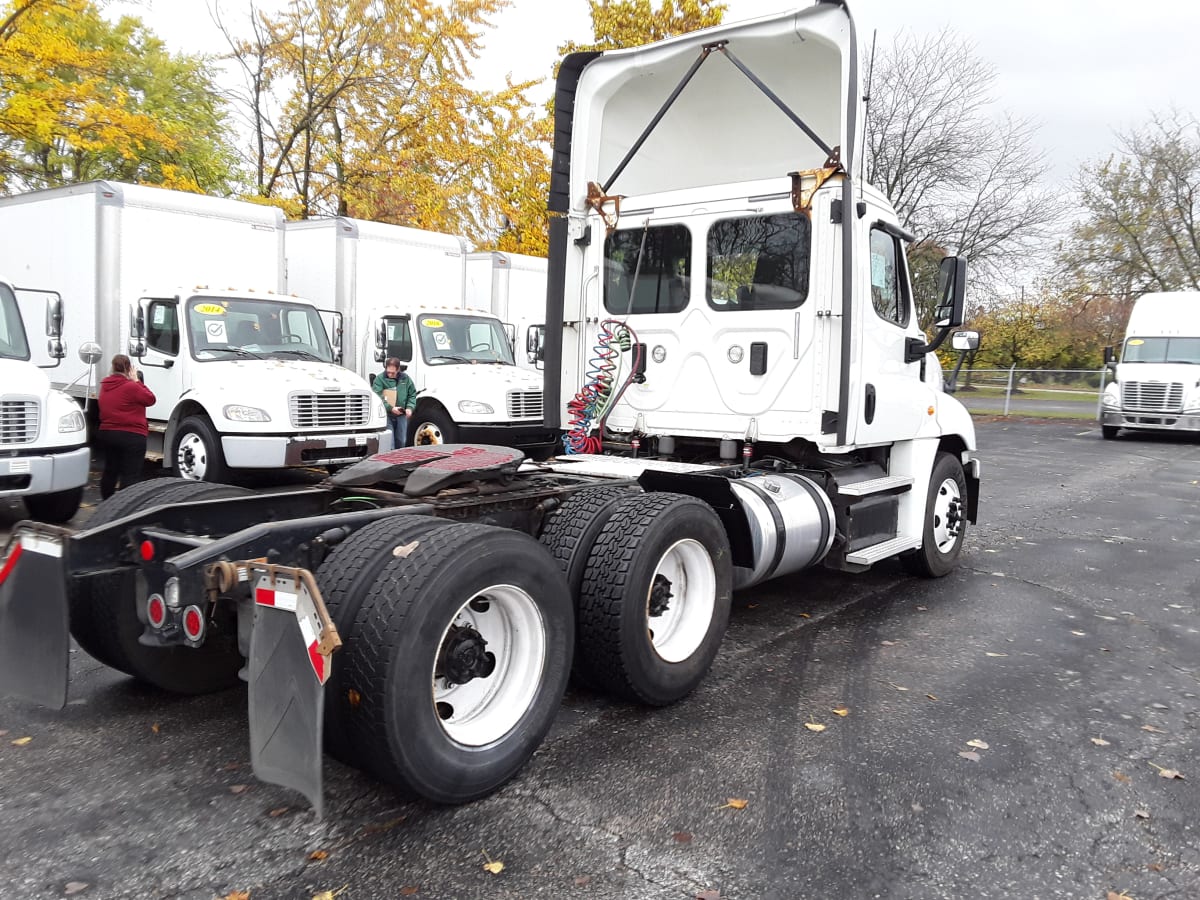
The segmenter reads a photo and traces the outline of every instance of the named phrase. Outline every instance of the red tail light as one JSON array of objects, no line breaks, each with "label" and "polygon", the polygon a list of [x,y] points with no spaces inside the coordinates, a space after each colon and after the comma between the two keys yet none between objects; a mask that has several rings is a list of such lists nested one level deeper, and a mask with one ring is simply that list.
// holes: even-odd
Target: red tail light
[{"label": "red tail light", "polygon": [[147,603],[147,616],[151,625],[156,628],[160,628],[164,624],[166,617],[166,606],[162,596],[156,593],[149,596]]},{"label": "red tail light", "polygon": [[203,614],[199,607],[195,606],[189,606],[184,610],[183,619],[183,626],[186,637],[192,641],[197,641],[203,636],[205,628],[205,623]]},{"label": "red tail light", "polygon": [[152,542],[148,540],[144,540],[140,545],[140,552],[141,558],[145,561],[149,561],[153,560],[155,552],[155,548]]}]

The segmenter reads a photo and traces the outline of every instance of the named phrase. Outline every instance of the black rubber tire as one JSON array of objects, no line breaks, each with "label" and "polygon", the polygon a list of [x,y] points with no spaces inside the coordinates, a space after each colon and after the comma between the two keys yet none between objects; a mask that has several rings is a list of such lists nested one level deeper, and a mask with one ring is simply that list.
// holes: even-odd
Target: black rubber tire
[{"label": "black rubber tire", "polygon": [[[71,580],[68,589],[71,634],[84,651],[102,663],[164,690],[185,694],[207,693],[235,685],[242,663],[235,627],[219,632],[210,629],[204,645],[196,649],[185,647],[158,648],[143,646],[137,641],[145,628],[138,617],[135,574],[131,570]],[[208,484],[173,478],[159,478],[138,483],[118,492],[98,506],[86,523],[87,528],[96,527],[153,506],[247,495],[253,491],[233,486]]]},{"label": "black rubber tire", "polygon": [[1117,438],[1120,430],[1120,426],[1101,425],[1101,433],[1103,439],[1110,440]]},{"label": "black rubber tire", "polygon": [[[368,524],[339,544],[320,565],[315,574],[324,602],[344,644],[354,642],[355,621],[362,603],[382,568],[393,558],[395,549],[452,523],[447,520],[421,515],[398,515]],[[332,673],[325,689],[324,741],[326,750],[341,762],[354,767],[362,767],[355,745],[347,736],[347,723],[355,703],[345,675],[344,654],[340,652],[333,657]]]},{"label": "black rubber tire", "polygon": [[[187,480],[220,483],[227,481],[229,477],[229,471],[224,459],[219,436],[207,418],[201,414],[185,418],[179,425],[175,433],[171,450],[172,471],[176,476]],[[204,446],[203,476],[192,475],[192,467],[180,462],[180,445],[186,437],[195,434]]]},{"label": "black rubber tire", "polygon": [[[572,611],[563,575],[547,551],[528,535],[514,530],[473,524],[452,524],[429,534],[410,554],[387,561],[358,612],[353,638],[339,653],[347,684],[360,700],[351,710],[348,733],[367,772],[403,791],[441,804],[465,803],[491,793],[516,774],[537,749],[554,720],[569,677],[574,636]],[[495,585],[511,585],[522,589],[535,601],[544,625],[545,654],[540,681],[527,709],[504,736],[483,746],[468,746],[451,739],[442,726],[432,700],[432,675],[444,632],[465,602],[480,592]]]},{"label": "black rubber tire", "polygon": [[967,524],[964,509],[957,538],[951,549],[944,553],[937,548],[933,535],[935,524],[935,501],[946,479],[951,477],[958,483],[959,495],[964,506],[967,498],[967,485],[961,462],[955,455],[940,451],[935,458],[926,499],[926,510],[922,546],[914,552],[901,557],[902,566],[911,574],[930,578],[941,577],[952,571],[956,564],[965,539]]},{"label": "black rubber tire", "polygon": [[[576,670],[586,681],[620,697],[658,707],[676,702],[694,689],[706,675],[716,655],[728,623],[732,591],[732,565],[728,537],[716,513],[708,505],[692,497],[673,493],[651,493],[637,495],[619,503],[596,539],[587,560],[577,608]],[[656,569],[669,548],[682,539],[693,539],[706,548],[716,575],[713,614],[706,634],[692,654],[679,662],[668,662],[657,653],[649,637],[650,622],[648,598]]]},{"label": "black rubber tire", "polygon": [[609,520],[618,503],[630,497],[632,492],[640,492],[637,487],[613,485],[583,489],[569,495],[563,503],[545,517],[538,539],[550,552],[564,572],[573,602],[577,602],[588,556],[597,536]]},{"label": "black rubber tire", "polygon": [[[458,426],[441,406],[435,403],[419,404],[418,405],[409,423],[408,440],[409,446],[419,446],[429,444],[449,444],[458,442]],[[423,439],[435,432],[439,437],[435,439]]]},{"label": "black rubber tire", "polygon": [[71,520],[79,510],[84,487],[79,487],[52,493],[24,497],[25,504],[31,518],[39,521],[56,524],[62,524]]}]

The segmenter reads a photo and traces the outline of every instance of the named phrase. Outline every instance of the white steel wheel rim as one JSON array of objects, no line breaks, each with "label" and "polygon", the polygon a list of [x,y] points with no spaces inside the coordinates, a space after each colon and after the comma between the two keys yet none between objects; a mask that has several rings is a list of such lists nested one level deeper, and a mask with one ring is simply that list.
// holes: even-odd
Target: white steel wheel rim
[{"label": "white steel wheel rim", "polygon": [[200,435],[194,432],[188,432],[180,438],[176,452],[176,460],[178,469],[182,477],[198,480],[203,480],[207,467],[207,448],[204,441]]},{"label": "white steel wheel rim", "polygon": [[[951,552],[962,534],[961,521],[961,492],[957,480],[948,476],[939,487],[935,498],[933,514],[933,527],[932,531],[934,543],[939,553],[944,554]],[[956,511],[958,518],[958,527],[952,530],[949,522],[951,511]]]},{"label": "white steel wheel rim", "polygon": [[445,443],[441,430],[435,423],[429,422],[422,422],[417,428],[414,434],[414,445],[435,445]]},{"label": "white steel wheel rim", "polygon": [[[709,630],[715,610],[716,578],[715,568],[707,548],[695,539],[684,539],[673,544],[662,556],[651,580],[646,599],[647,628],[652,646],[661,659],[671,663],[681,662],[693,655],[703,642]],[[653,593],[660,576],[670,583],[670,594],[666,610],[657,615],[652,614]]]},{"label": "white steel wheel rim", "polygon": [[[436,658],[432,682],[432,700],[436,720],[450,739],[462,745],[476,747],[493,743],[508,734],[528,710],[538,692],[545,660],[547,644],[545,625],[541,613],[533,599],[525,590],[512,585],[496,585],[480,591],[462,605],[444,631],[438,645],[439,658],[453,626],[473,628],[486,642],[486,649],[495,656],[495,667],[488,676],[474,678],[460,685],[436,676]],[[474,601],[486,601],[486,609],[472,608]]]}]

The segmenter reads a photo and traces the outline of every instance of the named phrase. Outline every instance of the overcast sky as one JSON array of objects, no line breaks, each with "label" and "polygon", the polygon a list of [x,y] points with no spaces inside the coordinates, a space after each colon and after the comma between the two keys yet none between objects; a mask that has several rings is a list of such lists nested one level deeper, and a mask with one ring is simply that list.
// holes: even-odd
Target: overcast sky
[{"label": "overcast sky", "polygon": [[[1200,33],[1200,4],[1178,0],[1139,0],[1135,3],[1106,0],[993,0],[973,3],[957,0],[849,0],[865,55],[869,50],[872,29],[877,30],[879,43],[886,46],[902,28],[918,34],[935,34],[948,27],[975,46],[979,57],[995,67],[997,109],[1034,120],[1056,182],[1071,180],[1083,160],[1105,157],[1114,149],[1114,131],[1144,124],[1152,111],[1164,112],[1173,107],[1195,115],[1200,114],[1200,92],[1196,85],[1197,37]],[[486,36],[486,53],[473,67],[479,82],[500,81],[510,72],[516,81],[548,76],[559,44],[571,39],[587,42],[591,36],[587,0],[516,0],[494,20],[497,27]],[[125,0],[114,8],[137,14],[175,50],[219,53],[225,46],[209,15],[207,6],[217,0]],[[728,0],[727,22],[807,6],[805,0]],[[218,0],[229,21],[243,23],[248,0]],[[282,0],[260,0],[262,8],[281,4]]]}]

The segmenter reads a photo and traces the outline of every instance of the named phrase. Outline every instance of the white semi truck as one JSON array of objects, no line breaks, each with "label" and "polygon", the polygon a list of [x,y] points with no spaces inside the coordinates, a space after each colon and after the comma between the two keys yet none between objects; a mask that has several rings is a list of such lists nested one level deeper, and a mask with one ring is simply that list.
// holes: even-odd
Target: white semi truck
[{"label": "white semi truck", "polygon": [[27,297],[26,309],[32,312],[40,304],[45,310],[47,347],[44,353],[57,365],[66,352],[61,340],[63,309],[61,297],[52,292],[20,289],[0,278],[0,498],[21,498],[32,518],[46,522],[61,523],[69,521],[79,509],[90,461],[85,420],[79,405],[68,395],[52,387],[48,375],[35,363],[18,296]]},{"label": "white semi truck", "polygon": [[1114,376],[1102,395],[1100,419],[1102,435],[1105,439],[1115,439],[1122,428],[1132,431],[1200,431],[1200,292],[1165,292],[1144,295],[1137,300],[1131,312],[1118,363],[1111,347],[1106,349],[1105,363]]},{"label": "white semi truck", "polygon": [[394,225],[339,218],[287,223],[288,288],[340,311],[344,321],[343,363],[368,379],[382,370],[385,358],[395,357],[404,362],[418,392],[418,402],[408,432],[414,445],[478,441],[515,446],[547,446],[552,438],[542,422],[542,377],[515,365],[512,338],[501,319],[486,308],[472,308],[466,297],[467,247],[463,238]]},{"label": "white semi truck", "polygon": [[[284,234],[282,213],[271,207],[148,187],[100,181],[0,199],[0,245],[13,276],[23,283],[53,285],[65,299],[65,339],[73,346],[96,340],[108,355],[128,353],[158,400],[147,412],[150,430],[148,452],[183,478],[220,482],[233,469],[346,464],[390,447],[384,410],[362,379],[338,366],[319,311],[311,302],[284,294]],[[80,398],[87,392],[86,364],[68,360],[55,371],[55,385]]]},{"label": "white semi truck", "polygon": [[539,371],[543,366],[544,338],[546,316],[547,260],[541,257],[498,251],[470,253],[467,259],[467,302],[469,306],[488,309],[505,323],[512,325],[515,338],[514,349],[517,365]]},{"label": "white semi truck", "polygon": [[[452,444],[394,451],[351,466],[320,487],[212,500],[206,485],[181,484],[168,496],[123,492],[99,509],[83,533],[23,523],[16,530],[0,603],[0,682],[8,692],[58,708],[66,701],[68,629],[94,657],[171,690],[203,690],[232,682],[248,657],[251,758],[259,777],[300,790],[320,807],[322,748],[404,790],[444,803],[483,796],[516,774],[551,726],[572,666],[597,689],[650,706],[677,702],[704,679],[725,634],[733,591],[819,564],[857,572],[895,556],[920,576],[946,576],[957,563],[980,496],[972,420],[959,402],[923,373],[935,348],[962,321],[966,261],[945,259],[937,333],[930,341],[916,326],[904,250],[911,240],[880,193],[855,181],[862,116],[858,42],[846,4],[821,2],[799,11],[712,29],[629,50],[568,55],[558,75],[547,317],[547,412],[568,428],[568,456],[533,464],[511,448]],[[36,578],[43,585],[35,604],[21,588]],[[41,653],[13,656],[36,637]]]}]

